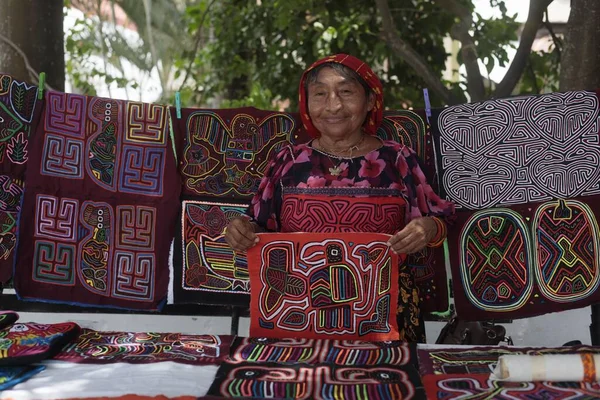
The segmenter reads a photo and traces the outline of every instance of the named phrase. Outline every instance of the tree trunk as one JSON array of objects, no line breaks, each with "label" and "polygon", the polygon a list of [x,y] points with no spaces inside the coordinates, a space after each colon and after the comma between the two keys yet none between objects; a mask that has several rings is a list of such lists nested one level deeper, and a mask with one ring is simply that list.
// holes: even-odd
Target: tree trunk
[{"label": "tree trunk", "polygon": [[2,0],[2,11],[0,15],[0,71],[12,75],[18,79],[37,84],[32,75],[27,69],[25,59],[16,51],[1,37],[3,36],[19,48],[27,58],[30,65],[37,73],[46,72],[46,82],[56,90],[64,91],[65,72],[63,18],[63,0]]},{"label": "tree trunk", "polygon": [[576,0],[571,2],[571,9],[564,41],[564,48],[561,60],[560,90],[580,90],[600,88],[600,37],[597,30],[600,25],[600,0]]}]

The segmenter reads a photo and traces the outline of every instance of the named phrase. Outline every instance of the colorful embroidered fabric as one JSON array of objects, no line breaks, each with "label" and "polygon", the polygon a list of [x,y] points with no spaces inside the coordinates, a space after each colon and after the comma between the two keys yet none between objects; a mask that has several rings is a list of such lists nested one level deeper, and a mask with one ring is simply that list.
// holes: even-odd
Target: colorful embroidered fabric
[{"label": "colorful embroidered fabric", "polygon": [[186,139],[180,166],[180,172],[184,181],[183,194],[197,198],[248,199],[255,193],[268,162],[283,146],[305,140],[298,128],[297,116],[285,113],[259,110],[250,108],[214,110],[182,109],[180,120],[176,116],[176,110],[172,109],[171,112],[175,133]]},{"label": "colorful embroidered fabric", "polygon": [[296,233],[284,234],[260,234],[260,242],[248,251],[248,262],[252,287],[250,335],[256,337],[268,337],[325,338],[371,340],[396,340],[400,338],[395,317],[395,305],[398,300],[398,267],[399,257],[392,253],[386,242],[390,235],[355,233],[339,233],[334,240],[329,234],[310,234]]},{"label": "colorful embroidered fabric", "polygon": [[442,399],[446,400],[461,399],[527,400],[536,399],[568,400],[575,399],[594,399],[600,397],[600,384],[596,383],[570,382],[505,382],[489,379],[489,374],[471,374],[469,375],[430,375],[422,377],[428,399]]},{"label": "colorful embroidered fabric", "polygon": [[[280,223],[282,194],[282,188],[309,189],[317,189],[312,194],[326,194],[338,196],[349,188],[356,191],[348,195],[359,197],[366,197],[376,195],[385,188],[396,191],[396,196],[403,198],[407,204],[405,218],[406,223],[415,218],[425,215],[444,217],[451,215],[454,209],[453,204],[442,200],[433,190],[427,181],[415,152],[409,148],[395,142],[385,141],[379,149],[374,150],[363,156],[346,159],[338,165],[336,160],[306,144],[286,148],[279,152],[267,169],[256,194],[252,200],[249,213],[259,225],[273,232],[281,229]],[[338,193],[318,193],[324,189],[340,189]],[[330,170],[339,167],[340,175],[333,175]],[[378,232],[392,234],[397,232]]]},{"label": "colorful embroidered fabric", "polygon": [[471,347],[466,349],[454,348],[437,349],[433,348],[426,349],[420,348],[417,350],[419,363],[420,375],[439,374],[490,374],[495,367],[500,356],[505,355],[528,355],[535,356],[539,355],[562,354],[600,353],[600,348],[588,346],[578,346],[554,348],[497,346],[484,346],[480,347]]},{"label": "colorful embroidered fabric", "polygon": [[259,364],[247,363],[237,364],[223,363],[219,369],[208,394],[228,398],[266,398],[308,400],[367,399],[371,400],[384,399],[423,399],[424,394],[419,375],[414,366],[391,366],[383,364],[371,367],[289,364]]},{"label": "colorful embroidered fabric", "polygon": [[443,194],[462,208],[457,213],[456,225],[448,236],[457,314],[471,319],[520,318],[581,307],[600,302],[599,228],[596,216],[600,210],[600,103],[596,93],[581,91],[494,100],[434,110],[433,134],[439,146],[439,162]]},{"label": "colorful embroidered fabric", "polygon": [[14,250],[17,242],[17,222],[20,214],[24,183],[24,177],[28,160],[30,156],[29,144],[32,139],[39,121],[42,103],[37,96],[37,87],[0,73],[0,195],[2,199],[0,206],[0,283],[5,283],[11,278],[15,254]]},{"label": "colorful embroidered fabric", "polygon": [[15,312],[11,311],[0,311],[0,329],[3,329],[11,325],[19,319],[19,315]]},{"label": "colorful embroidered fabric", "polygon": [[48,324],[24,323],[18,323],[11,326],[0,331],[0,365],[4,366],[9,365],[21,365],[35,363],[52,357],[61,350],[63,346],[75,339],[80,330],[78,325],[71,322],[66,323]]},{"label": "colorful embroidered fabric", "polygon": [[449,233],[448,241],[454,249],[451,256],[454,279],[454,293],[457,312],[474,319],[517,318],[587,306],[600,301],[600,293],[597,289],[600,283],[599,246],[600,235],[596,218],[600,210],[600,196],[584,198],[580,200],[550,200],[546,202],[508,208],[496,208],[474,212],[459,212],[457,216],[457,229]]},{"label": "colorful embroidered fabric", "polygon": [[173,151],[174,145],[169,135],[169,115],[165,106],[115,100],[47,91],[43,120],[38,128],[37,139],[31,146],[27,181],[28,189],[24,197],[23,216],[20,221],[20,234],[23,238],[18,249],[18,267],[15,272],[15,288],[19,298],[132,309],[159,309],[166,299],[168,282],[168,258],[179,206],[180,182]]},{"label": "colorful embroidered fabric", "polygon": [[[247,198],[255,193],[269,160],[280,148],[289,143],[304,143],[308,136],[299,126],[299,116],[295,114],[276,113],[249,108],[231,110],[212,110],[182,109],[182,118],[177,119],[175,110],[171,109],[175,132],[187,138],[180,171],[184,179],[184,193],[189,201],[222,198],[222,203],[232,203],[231,200]],[[231,255],[224,250],[215,256],[215,263],[225,264],[223,273],[208,265],[193,262],[196,252],[193,244],[188,254],[182,244],[175,247],[175,266],[174,303],[247,304],[247,297],[243,295],[246,285],[240,277],[230,278],[233,272],[245,270],[243,256],[237,255],[240,261],[232,272]],[[424,173],[430,178],[435,170],[435,160],[433,148],[423,121],[424,113],[405,110],[385,112],[383,121],[376,134],[385,140],[391,140],[408,144],[413,148],[424,163]],[[444,255],[442,249],[427,249],[422,253],[409,258],[409,267],[413,270],[425,311],[445,311],[448,307],[448,296],[444,264]],[[213,280],[202,282],[209,277],[203,273],[205,266]],[[205,258],[204,249],[199,247],[200,259]],[[182,237],[188,233],[182,229]],[[239,208],[244,205],[234,202]],[[184,240],[186,247],[191,242]],[[192,265],[187,258],[191,255]],[[183,253],[178,252],[181,246]],[[191,228],[192,221],[188,219]]]},{"label": "colorful embroidered fabric", "polygon": [[230,345],[233,338],[229,336],[201,335],[190,335],[178,333],[165,333],[103,332],[87,329],[83,329],[77,340],[66,346],[53,358],[57,360],[84,363],[95,363],[102,364],[119,362],[138,363],[150,363],[166,361],[171,361],[194,365],[220,364],[229,354]]},{"label": "colorful embroidered fabric", "polygon": [[407,146],[414,150],[420,161],[424,172],[432,186],[436,188],[435,169],[435,154],[430,132],[427,128],[424,119],[424,111],[418,110],[414,111],[410,110],[388,110],[383,112],[383,118],[381,124],[376,132],[376,136],[386,141],[393,141]]},{"label": "colorful embroidered fabric", "polygon": [[258,338],[235,338],[229,362],[234,363],[250,362],[261,363],[296,363],[317,364],[321,363],[351,366],[374,366],[382,364],[393,365],[417,365],[416,345],[397,341],[375,342],[329,340],[315,339],[280,339]]},{"label": "colorful embroidered fabric", "polygon": [[537,382],[515,383],[490,380],[490,374],[495,367],[501,355],[517,354],[534,355],[596,353],[600,352],[597,347],[581,346],[554,348],[535,348],[503,346],[488,346],[484,347],[472,347],[467,349],[451,348],[442,349],[438,348],[417,349],[420,373],[427,392],[427,398],[438,399],[462,399],[466,398],[489,399],[536,399],[540,398],[557,399],[580,399],[597,398],[600,393],[600,387],[599,383],[559,382]]},{"label": "colorful embroidered fabric", "polygon": [[28,365],[24,366],[0,366],[0,390],[7,390],[41,372],[46,369],[46,366],[40,365]]},{"label": "colorful embroidered fabric", "polygon": [[[401,192],[393,189],[381,189],[375,190],[346,188],[348,189],[323,188],[319,189],[284,187],[282,191],[282,199],[280,218],[280,231],[286,233],[300,232],[321,233],[362,232],[378,232],[385,233],[396,232],[405,225],[406,202],[401,196]],[[369,193],[367,198],[363,193]]]},{"label": "colorful embroidered fabric", "polygon": [[226,304],[249,305],[249,278],[246,253],[235,253],[225,241],[223,231],[231,220],[245,213],[247,205],[240,204],[186,200],[182,204],[182,211],[180,229],[175,241],[174,256],[174,303]]},{"label": "colorful embroidered fabric", "polygon": [[[413,218],[428,215],[444,217],[453,214],[453,205],[440,199],[428,183],[414,151],[396,142],[385,141],[381,148],[366,155],[342,161],[338,166],[328,155],[313,149],[309,143],[283,149],[271,163],[247,212],[261,226],[269,231],[298,230],[313,232],[345,230],[394,234]],[[407,340],[425,342],[425,336],[418,302],[419,294],[415,282],[415,275],[420,277],[422,282],[429,280],[423,287],[423,297],[429,296],[437,288],[446,288],[446,284],[433,279],[433,266],[445,265],[433,251],[427,251],[410,259],[408,266],[403,264],[399,280],[402,301],[398,308],[401,336]],[[392,202],[385,207],[392,207],[395,201],[398,208],[404,203],[404,217],[400,219],[401,209],[394,210],[391,216],[369,203],[373,197],[387,197]],[[302,195],[311,196],[312,206],[300,208],[300,198],[288,197]],[[360,213],[355,212],[347,203],[357,197],[361,208]],[[340,175],[332,176],[330,168],[340,168]],[[333,202],[339,202],[343,207],[334,208]],[[317,201],[321,202],[318,213],[315,205]],[[439,304],[444,305],[447,301],[446,296]]]},{"label": "colorful embroidered fabric", "polygon": [[578,91],[572,92],[543,94],[539,96],[521,96],[456,106],[434,110],[432,132],[439,146],[440,172],[442,184],[442,194],[456,203],[458,207],[470,210],[478,210],[491,207],[543,202],[549,199],[566,199],[600,194],[600,141],[598,137],[600,126],[600,110],[598,97],[595,92]]}]

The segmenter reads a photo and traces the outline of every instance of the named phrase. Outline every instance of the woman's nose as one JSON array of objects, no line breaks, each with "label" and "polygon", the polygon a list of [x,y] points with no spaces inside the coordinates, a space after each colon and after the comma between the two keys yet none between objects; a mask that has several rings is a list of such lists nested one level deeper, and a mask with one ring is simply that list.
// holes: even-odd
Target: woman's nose
[{"label": "woman's nose", "polygon": [[326,107],[327,105],[327,111],[331,111],[334,112],[339,110],[342,106],[342,104],[340,98],[334,93],[333,93],[328,96]]}]

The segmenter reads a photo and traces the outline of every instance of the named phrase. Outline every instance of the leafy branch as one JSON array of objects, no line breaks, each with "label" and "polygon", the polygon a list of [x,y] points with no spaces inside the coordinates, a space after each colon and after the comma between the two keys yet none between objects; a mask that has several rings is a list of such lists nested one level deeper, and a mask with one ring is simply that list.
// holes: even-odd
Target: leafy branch
[{"label": "leafy branch", "polygon": [[[478,43],[472,32],[477,32],[473,18],[473,10],[457,0],[433,0],[440,10],[446,10],[455,16],[455,22],[450,31],[451,37],[461,43],[460,55],[466,70],[466,79],[467,91],[472,101],[481,101],[487,97],[484,80],[479,67],[479,62],[481,55],[478,51]],[[434,73],[429,67],[427,60],[403,39],[395,26],[389,6],[389,0],[375,0],[382,22],[382,34],[386,42],[395,55],[402,59],[414,69],[423,79],[428,86],[447,104],[455,104],[458,100],[453,94],[443,83],[440,76]],[[529,55],[538,30],[543,22],[543,18],[548,6],[554,0],[531,0],[529,8],[529,13],[522,32],[516,54],[502,81],[498,83],[492,96],[497,97],[505,97],[511,94],[519,82],[528,65]],[[493,64],[493,59],[488,67],[488,73]]]},{"label": "leafy branch", "polygon": [[388,0],[376,0],[376,4],[380,15],[383,27],[382,32],[383,39],[395,53],[421,75],[425,82],[445,103],[450,104],[458,103],[459,99],[447,88],[444,85],[437,74],[431,69],[428,62],[407,42],[403,39],[395,26],[389,6]]},{"label": "leafy branch", "polygon": [[512,62],[505,76],[497,86],[493,96],[497,97],[505,97],[510,95],[518,83],[528,62],[531,49],[539,28],[543,20],[544,13],[553,0],[531,0],[529,7],[529,13],[522,32],[518,49]]}]

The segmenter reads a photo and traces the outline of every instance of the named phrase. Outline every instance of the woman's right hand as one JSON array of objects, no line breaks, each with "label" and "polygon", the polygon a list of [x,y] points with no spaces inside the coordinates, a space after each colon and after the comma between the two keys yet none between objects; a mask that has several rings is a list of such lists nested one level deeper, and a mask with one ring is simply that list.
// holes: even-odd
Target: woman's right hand
[{"label": "woman's right hand", "polygon": [[247,218],[241,217],[232,219],[226,229],[225,236],[226,241],[235,252],[244,252],[258,243],[259,239],[255,232],[255,226]]}]

